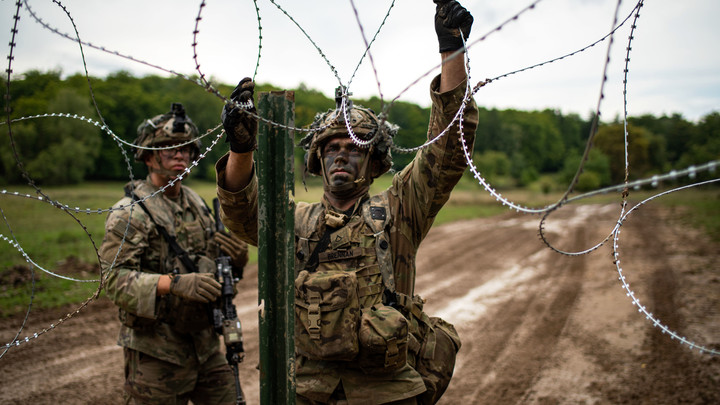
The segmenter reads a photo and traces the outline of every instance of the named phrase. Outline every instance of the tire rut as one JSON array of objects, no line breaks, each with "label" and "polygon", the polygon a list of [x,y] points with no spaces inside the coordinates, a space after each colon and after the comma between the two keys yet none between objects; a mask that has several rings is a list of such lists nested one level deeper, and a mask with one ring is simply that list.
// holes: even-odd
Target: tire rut
[{"label": "tire rut", "polygon": [[[643,365],[640,370],[625,376],[625,384],[608,393],[606,398],[614,403],[621,404],[656,404],[660,403],[707,404],[720,403],[720,390],[717,389],[720,378],[717,371],[720,359],[696,354],[660,329],[647,322],[645,339],[643,345],[643,354],[637,357],[635,361]],[[632,221],[630,226],[641,246],[637,251],[642,252],[633,263],[644,263],[650,270],[647,282],[647,308],[664,325],[684,337],[685,319],[679,312],[679,275],[677,269],[661,258],[666,256],[668,251],[675,249],[672,237],[674,232],[666,227],[665,222],[650,214],[652,207],[637,211],[637,219]],[[715,363],[715,373],[711,368],[703,367],[709,363]]]},{"label": "tire rut", "polygon": [[[556,254],[542,251],[533,258],[545,257],[543,263],[537,263],[535,267],[542,267],[542,271],[527,283],[532,286],[531,292],[521,294],[487,316],[485,324],[462,327],[461,331],[468,329],[484,332],[472,341],[468,350],[461,349],[461,364],[455,377],[463,383],[451,385],[441,403],[505,404],[520,403],[532,388],[541,371],[552,358],[556,344],[563,331],[580,290],[584,269],[583,258],[559,258]],[[574,248],[585,242],[583,230],[579,229],[572,234]]]}]

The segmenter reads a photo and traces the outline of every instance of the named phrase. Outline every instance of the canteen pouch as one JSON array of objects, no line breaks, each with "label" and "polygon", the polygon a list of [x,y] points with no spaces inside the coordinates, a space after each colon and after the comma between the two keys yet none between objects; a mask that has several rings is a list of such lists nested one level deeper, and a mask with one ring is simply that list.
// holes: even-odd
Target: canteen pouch
[{"label": "canteen pouch", "polygon": [[407,361],[408,347],[408,321],[399,311],[390,306],[380,305],[362,309],[359,333],[359,355],[357,361],[358,366],[366,373],[381,373],[395,371],[405,366]]},{"label": "canteen pouch", "polygon": [[335,270],[329,271],[319,271],[311,273],[303,269],[295,280],[295,339],[297,353],[314,360],[337,361],[351,361],[358,355],[358,326],[360,318],[360,312],[357,294],[357,279],[355,273]]},{"label": "canteen pouch", "polygon": [[429,317],[430,326],[427,330],[428,334],[416,359],[415,369],[421,374],[427,390],[417,397],[417,404],[422,405],[428,405],[435,404],[447,389],[453,374],[457,354],[461,346],[459,335],[453,325],[437,317]]}]

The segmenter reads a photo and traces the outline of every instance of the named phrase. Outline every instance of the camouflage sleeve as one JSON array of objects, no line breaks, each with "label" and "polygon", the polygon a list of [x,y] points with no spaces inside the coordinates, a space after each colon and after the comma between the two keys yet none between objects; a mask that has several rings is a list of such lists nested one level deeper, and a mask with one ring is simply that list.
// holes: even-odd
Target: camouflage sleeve
[{"label": "camouflage sleeve", "polygon": [[221,209],[221,219],[226,228],[242,240],[253,246],[257,246],[258,236],[258,186],[257,177],[254,172],[251,181],[245,189],[235,192],[230,192],[224,188],[225,180],[225,169],[227,165],[228,154],[226,154],[218,160],[216,164],[217,194]]},{"label": "camouflage sleeve", "polygon": [[[148,230],[145,225],[147,221],[141,221],[137,206],[133,211],[133,216],[128,227],[129,209],[125,210],[112,211],[108,216],[105,228],[105,235],[99,253],[103,270],[108,272],[105,286],[105,290],[109,298],[119,307],[138,316],[152,319],[156,318],[156,304],[157,284],[160,274],[149,273],[140,271],[141,254],[149,247],[148,238]],[[129,203],[128,199],[125,204]]]},{"label": "camouflage sleeve", "polygon": [[[452,123],[449,129],[440,139],[418,152],[413,161],[393,178],[393,193],[398,196],[400,215],[403,219],[399,229],[408,240],[417,248],[431,227],[436,215],[449,198],[452,190],[460,179],[467,165],[459,133],[459,120],[453,121],[462,104],[465,94],[467,82],[463,81],[456,88],[444,93],[437,92],[439,85],[439,75],[431,82],[431,92],[432,106],[427,138],[432,140]],[[462,115],[462,133],[468,150],[472,151],[478,119],[478,110],[474,101],[471,97]]]}]

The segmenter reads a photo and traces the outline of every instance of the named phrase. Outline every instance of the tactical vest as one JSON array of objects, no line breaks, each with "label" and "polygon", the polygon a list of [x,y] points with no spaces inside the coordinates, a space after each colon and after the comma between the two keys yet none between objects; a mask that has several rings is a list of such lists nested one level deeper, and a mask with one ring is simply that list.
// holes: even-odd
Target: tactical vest
[{"label": "tactical vest", "polygon": [[[345,225],[330,233],[329,247],[318,255],[317,271],[328,270],[354,271],[358,278],[358,298],[364,303],[363,308],[382,302],[383,291],[395,292],[392,258],[389,240],[386,230],[390,224],[391,217],[387,211],[388,207],[387,191],[370,198],[360,206],[360,215],[353,215]],[[322,204],[309,205],[307,212],[296,213],[296,218],[301,218],[296,227],[296,273],[306,268],[313,252],[319,242],[320,236],[312,238],[325,211]]]},{"label": "tactical vest", "polygon": [[[208,244],[211,239],[214,228],[214,223],[209,209],[201,197],[184,186],[183,194],[188,204],[192,219],[186,218],[187,212],[183,211],[182,218],[175,218],[176,212],[158,195],[146,199],[140,204],[136,205],[133,209],[142,211],[156,227],[160,243],[159,258],[140,265],[143,272],[164,274],[175,273],[180,274],[194,272],[213,272],[215,268],[214,260],[208,256],[209,248]],[[191,302],[169,294],[158,298],[158,309],[157,320],[170,324],[178,332],[185,333],[197,331],[211,326],[206,304]],[[125,189],[127,200],[142,200],[156,191],[144,181],[136,181],[132,190],[127,185]],[[152,326],[156,320],[140,318],[121,310],[119,316],[124,325],[137,329],[142,329]],[[181,250],[185,258],[177,252],[177,248]],[[171,248],[174,242],[176,249]]]},{"label": "tactical vest", "polygon": [[[370,198],[361,204],[360,215],[354,215],[343,225],[329,231],[328,249],[318,253],[314,252],[323,237],[317,234],[319,221],[333,222],[321,217],[326,211],[322,204],[300,206],[296,211],[296,307],[296,352],[311,359],[346,361],[347,367],[360,367],[365,373],[388,372],[409,364],[421,374],[428,391],[417,397],[418,404],[433,404],[440,398],[451,378],[457,353],[461,344],[454,326],[438,318],[430,318],[423,310],[424,301],[418,296],[411,297],[396,292],[389,232],[393,215],[389,211],[388,190]],[[348,294],[323,294],[339,286],[344,287]],[[353,289],[356,293],[357,308],[341,300],[353,298]],[[317,268],[307,267],[313,256],[317,256]],[[359,343],[343,338],[353,333],[358,336]],[[337,313],[327,317],[323,312],[323,308]],[[356,280],[342,275],[354,273]],[[312,273],[318,276],[310,283]],[[317,357],[319,352],[324,358]]]}]

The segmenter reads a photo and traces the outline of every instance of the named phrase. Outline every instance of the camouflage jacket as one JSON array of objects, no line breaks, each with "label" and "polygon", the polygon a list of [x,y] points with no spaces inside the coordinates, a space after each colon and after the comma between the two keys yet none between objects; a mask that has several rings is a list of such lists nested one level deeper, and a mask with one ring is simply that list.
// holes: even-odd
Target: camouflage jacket
[{"label": "camouflage jacket", "polygon": [[[151,214],[152,219],[139,204],[131,206],[132,198],[127,196],[116,203],[114,208],[125,207],[124,209],[111,211],[106,221],[104,239],[99,251],[103,269],[109,271],[105,288],[109,298],[118,306],[122,324],[118,344],[175,364],[181,365],[196,361],[203,362],[220,349],[219,338],[213,330],[207,315],[207,309],[204,305],[188,302],[170,294],[160,297],[156,296],[158,279],[161,275],[176,271],[180,273],[188,272],[170,248],[167,241],[158,230],[158,224],[164,227],[170,235],[176,236],[179,245],[187,251],[197,270],[203,272],[214,272],[217,248],[211,237],[214,230],[214,219],[201,197],[186,186],[182,186],[180,197],[174,200],[160,193],[143,202]],[[159,189],[148,180],[134,182],[133,192],[141,200]],[[131,190],[129,182],[125,190]],[[188,319],[195,323],[189,326]]]},{"label": "camouflage jacket", "polygon": [[[414,160],[394,176],[391,187],[387,190],[388,204],[385,211],[392,217],[388,234],[392,256],[392,261],[396,290],[410,296],[414,295],[415,271],[415,258],[419,245],[431,227],[436,215],[449,198],[451,191],[461,177],[467,165],[455,123],[447,134],[429,146],[418,152]],[[360,370],[346,367],[340,362],[311,361],[301,356],[297,358],[296,373],[297,393],[314,400],[325,402],[341,381],[349,403],[381,403],[394,401],[418,395],[425,390],[421,377],[410,365],[391,374],[378,375],[366,374]],[[222,209],[221,213],[224,224],[233,232],[251,244],[257,245],[257,180],[255,176],[244,190],[233,193],[223,189],[226,160],[226,155],[216,165],[219,197]],[[431,84],[432,107],[428,135],[431,140],[450,124],[462,103],[466,82],[448,92],[438,94],[439,76]],[[319,209],[318,204],[325,210],[332,209],[324,198],[322,202],[311,204],[301,202],[297,204],[295,220],[296,242],[303,229],[308,227],[316,229],[310,236],[310,252],[324,230],[324,221],[320,220],[308,226],[309,214]],[[477,108],[474,101],[467,105],[463,118],[463,134],[468,150],[472,150],[478,118]],[[351,219],[347,225],[358,224]],[[303,269],[296,268],[296,273]],[[313,218],[324,218],[320,215]]]}]

